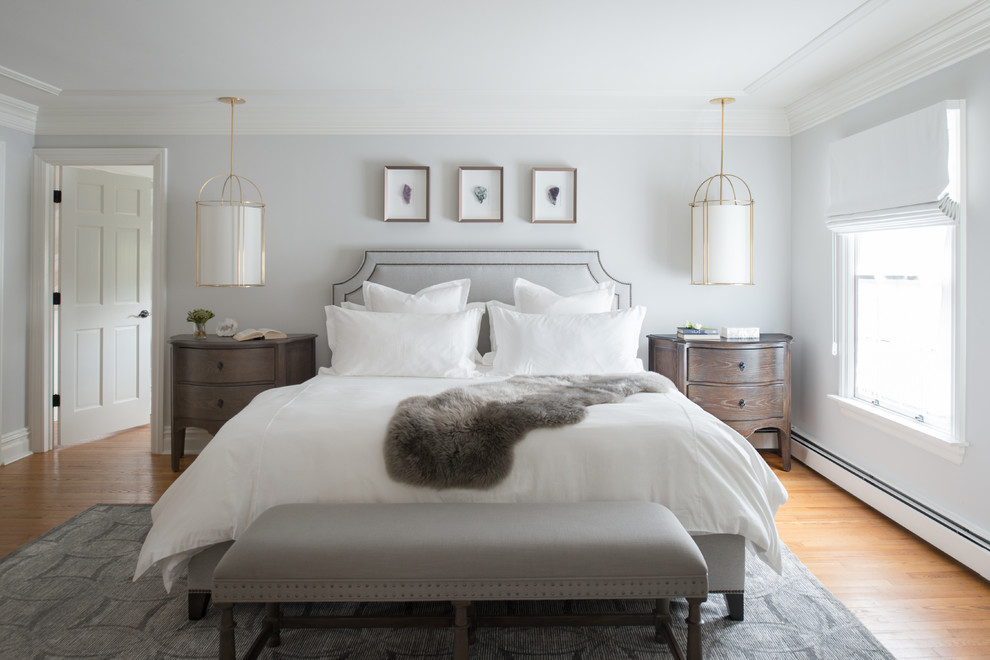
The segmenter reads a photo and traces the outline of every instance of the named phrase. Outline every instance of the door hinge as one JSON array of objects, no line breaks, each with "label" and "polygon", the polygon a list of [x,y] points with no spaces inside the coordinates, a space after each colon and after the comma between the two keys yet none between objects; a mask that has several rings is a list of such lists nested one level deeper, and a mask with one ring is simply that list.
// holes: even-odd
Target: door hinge
[{"label": "door hinge", "polygon": [[61,203],[62,199],[62,191],[58,190],[54,190],[53,193],[53,203],[57,204]]},{"label": "door hinge", "polygon": [[60,395],[55,393],[52,397],[52,406],[55,407],[59,407],[60,405]]},{"label": "door hinge", "polygon": [[52,301],[53,305],[60,305],[60,292],[54,292]]}]

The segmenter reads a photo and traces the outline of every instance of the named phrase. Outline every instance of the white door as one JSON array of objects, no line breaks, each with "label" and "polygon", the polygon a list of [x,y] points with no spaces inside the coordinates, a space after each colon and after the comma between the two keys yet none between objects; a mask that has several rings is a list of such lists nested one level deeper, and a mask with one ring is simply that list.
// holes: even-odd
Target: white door
[{"label": "white door", "polygon": [[150,352],[151,324],[147,314],[151,309],[151,179],[72,167],[63,167],[59,258],[61,299],[59,329],[59,431],[63,445],[108,435],[121,430],[149,423],[151,402]]}]

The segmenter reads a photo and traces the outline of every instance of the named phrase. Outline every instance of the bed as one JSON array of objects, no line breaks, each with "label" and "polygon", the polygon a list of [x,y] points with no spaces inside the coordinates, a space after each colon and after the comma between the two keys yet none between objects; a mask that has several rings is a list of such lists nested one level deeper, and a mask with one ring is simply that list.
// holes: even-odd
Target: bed
[{"label": "bed", "polygon": [[[160,567],[167,590],[187,571],[191,618],[204,613],[214,566],[226,549],[261,512],[277,504],[312,501],[381,502],[539,502],[597,500],[653,500],[668,506],[695,539],[708,561],[710,591],[726,593],[731,617],[742,618],[746,547],[778,571],[782,552],[773,517],[788,495],[776,477],[746,440],[670,387],[661,393],[638,393],[612,405],[591,405],[584,420],[570,427],[531,430],[515,447],[512,469],[503,481],[489,488],[433,488],[398,482],[389,477],[383,458],[383,436],[398,402],[411,396],[437,394],[455,387],[470,387],[496,377],[473,375],[455,378],[336,375],[323,368],[320,374],[303,384],[266,391],[224,426],[153,508],[153,524],[140,553],[134,577]],[[353,276],[332,286],[332,304],[352,307],[364,303],[365,281],[407,292],[460,279],[470,279],[469,302],[513,301],[513,280],[518,277],[563,295],[607,284],[614,316],[631,309],[631,285],[612,278],[603,268],[596,250],[392,250],[366,252],[364,262]],[[491,349],[486,313],[478,335],[478,356]]]}]

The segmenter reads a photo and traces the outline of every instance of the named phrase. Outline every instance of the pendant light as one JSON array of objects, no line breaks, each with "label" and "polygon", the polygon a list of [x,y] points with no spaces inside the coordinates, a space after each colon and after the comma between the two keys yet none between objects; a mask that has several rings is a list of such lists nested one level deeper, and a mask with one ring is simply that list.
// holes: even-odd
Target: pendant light
[{"label": "pendant light", "polygon": [[754,284],[753,267],[754,202],[749,186],[740,177],[724,173],[724,113],[726,104],[734,102],[734,97],[712,98],[711,104],[721,104],[721,117],[720,172],[700,184],[691,203],[691,224],[692,284]]},{"label": "pendant light", "polygon": [[[234,107],[245,102],[242,98],[222,97],[217,100],[231,107],[230,174],[211,177],[201,187],[196,203],[196,245],[197,259],[196,280],[197,286],[263,286],[265,282],[265,205],[259,188],[250,179],[233,174]],[[214,191],[219,185],[220,191],[203,193],[212,183]]]}]

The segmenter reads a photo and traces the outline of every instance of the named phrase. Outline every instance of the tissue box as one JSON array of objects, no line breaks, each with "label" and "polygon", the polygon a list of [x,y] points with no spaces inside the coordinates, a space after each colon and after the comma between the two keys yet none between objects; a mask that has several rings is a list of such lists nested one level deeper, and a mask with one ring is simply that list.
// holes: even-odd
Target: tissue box
[{"label": "tissue box", "polygon": [[760,329],[757,327],[721,327],[721,337],[728,339],[760,339]]}]

